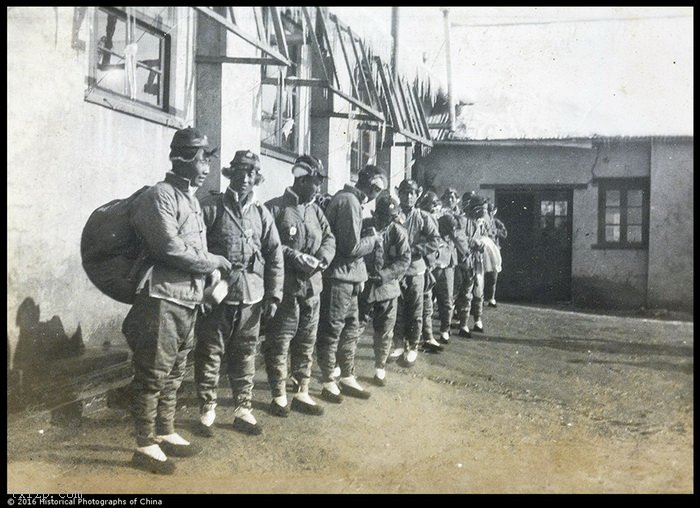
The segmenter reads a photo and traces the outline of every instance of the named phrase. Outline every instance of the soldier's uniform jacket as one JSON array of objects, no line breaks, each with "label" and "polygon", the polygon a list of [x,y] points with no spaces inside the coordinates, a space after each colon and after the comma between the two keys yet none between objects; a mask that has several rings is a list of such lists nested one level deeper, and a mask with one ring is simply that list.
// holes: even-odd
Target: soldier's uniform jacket
[{"label": "soldier's uniform jacket", "polygon": [[[374,250],[364,258],[370,275],[377,275],[381,276],[381,282],[369,281],[365,289],[368,303],[383,301],[398,297],[400,293],[400,282],[411,262],[411,248],[406,229],[401,225],[393,221],[379,232],[382,236],[382,242],[377,244]],[[367,224],[372,225],[373,221]]]},{"label": "soldier's uniform jacket", "polygon": [[477,219],[467,216],[461,216],[460,221],[464,228],[460,232],[463,236],[463,240],[456,242],[461,264],[478,272],[483,270],[483,248],[482,237],[487,235],[485,222],[481,219]]},{"label": "soldier's uniform jacket", "polygon": [[202,301],[205,276],[217,268],[218,263],[212,254],[208,252],[205,226],[199,201],[190,190],[190,181],[169,171],[164,180],[147,189],[135,202],[131,214],[130,221],[139,236],[144,242],[150,263],[146,265],[140,275],[139,292],[147,285],[150,296],[171,301],[178,304],[193,308]]},{"label": "soldier's uniform jacket", "polygon": [[324,272],[323,277],[348,282],[359,283],[367,281],[367,272],[363,257],[372,251],[376,242],[372,237],[361,238],[362,222],[362,204],[367,200],[367,196],[357,188],[346,184],[343,188],[335,194],[328,205],[325,213],[336,240],[336,254],[329,268]]},{"label": "soldier's uniform jacket", "polygon": [[213,193],[205,197],[201,201],[209,248],[212,253],[223,255],[232,263],[232,270],[228,277],[229,292],[223,302],[231,304],[252,304],[261,301],[264,297],[282,299],[282,294],[284,271],[282,249],[277,229],[270,211],[255,200],[252,191],[244,203],[240,202],[236,192],[228,187],[224,193]]},{"label": "soldier's uniform jacket", "polygon": [[320,207],[314,202],[300,205],[298,197],[291,188],[287,188],[283,195],[268,201],[266,205],[274,218],[280,238],[284,255],[284,293],[299,296],[310,296],[320,294],[322,287],[322,275],[320,271],[308,274],[296,268],[296,258],[302,253],[311,255],[330,265],[335,255],[336,245],[335,238],[331,231],[329,223]]},{"label": "soldier's uniform jacket", "polygon": [[459,243],[466,247],[466,236],[464,232],[464,224],[460,222],[459,215],[450,210],[442,213],[438,220],[440,234],[442,242],[438,251],[437,262],[437,266],[443,268],[452,266],[453,267],[459,263],[459,252],[456,244]]},{"label": "soldier's uniform jacket", "polygon": [[431,215],[427,212],[418,208],[413,208],[407,213],[402,211],[400,215],[402,222],[408,233],[409,242],[411,246],[412,261],[405,275],[409,276],[424,275],[426,268],[425,257],[430,257],[435,258],[439,244],[440,238],[438,231],[437,223]]}]

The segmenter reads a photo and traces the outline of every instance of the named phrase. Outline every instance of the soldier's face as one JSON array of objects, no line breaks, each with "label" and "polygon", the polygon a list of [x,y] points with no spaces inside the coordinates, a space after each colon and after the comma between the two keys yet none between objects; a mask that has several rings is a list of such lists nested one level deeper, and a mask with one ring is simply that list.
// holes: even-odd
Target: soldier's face
[{"label": "soldier's face", "polygon": [[404,189],[399,193],[399,197],[400,203],[403,208],[411,208],[415,206],[418,195],[417,191],[413,189]]},{"label": "soldier's face", "polygon": [[321,190],[322,178],[318,176],[307,175],[299,179],[297,187],[297,192],[301,201],[305,203],[312,201],[314,198]]},{"label": "soldier's face", "polygon": [[230,187],[240,195],[244,196],[248,194],[252,191],[256,181],[257,171],[253,166],[241,166],[233,169],[230,181]]},{"label": "soldier's face", "polygon": [[447,196],[446,196],[443,202],[446,207],[448,208],[452,208],[457,204],[459,200],[457,196],[453,193],[451,193]]},{"label": "soldier's face", "polygon": [[201,187],[204,183],[209,173],[210,165],[210,161],[209,157],[206,157],[203,149],[200,149],[192,160],[178,164],[175,172],[181,176],[189,180],[191,185],[195,187]]}]

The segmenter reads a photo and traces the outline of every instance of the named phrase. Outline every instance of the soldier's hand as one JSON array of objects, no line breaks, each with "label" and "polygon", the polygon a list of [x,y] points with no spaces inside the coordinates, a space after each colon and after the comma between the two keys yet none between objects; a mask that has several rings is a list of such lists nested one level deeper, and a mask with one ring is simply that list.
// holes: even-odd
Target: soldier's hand
[{"label": "soldier's hand", "polygon": [[320,261],[316,258],[308,254],[303,253],[298,256],[297,260],[299,267],[304,273],[311,273],[319,267]]},{"label": "soldier's hand", "polygon": [[221,279],[221,272],[219,269],[215,269],[213,272],[208,275],[206,281],[206,285],[209,287],[216,285]]},{"label": "soldier's hand", "polygon": [[218,263],[217,268],[221,269],[224,273],[227,273],[231,271],[232,267],[232,265],[230,261],[225,257],[220,255],[216,255],[217,261]]},{"label": "soldier's hand", "polygon": [[382,279],[380,275],[371,275],[368,277],[368,281],[369,281],[376,284],[380,284],[382,283]]},{"label": "soldier's hand", "polygon": [[277,301],[273,298],[271,299],[266,299],[263,304],[262,317],[263,320],[268,320],[274,317],[276,313],[277,309]]}]

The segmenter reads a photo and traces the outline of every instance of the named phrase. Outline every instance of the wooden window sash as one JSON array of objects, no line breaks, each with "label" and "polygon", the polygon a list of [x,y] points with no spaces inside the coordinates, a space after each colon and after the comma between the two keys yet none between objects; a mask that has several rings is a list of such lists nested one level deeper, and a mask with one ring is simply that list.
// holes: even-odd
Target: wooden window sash
[{"label": "wooden window sash", "polygon": [[[232,19],[230,20],[214,11],[211,7],[205,7],[195,6],[196,10],[216,21],[227,30],[233,33],[253,46],[269,57],[268,59],[258,59],[253,58],[249,59],[250,63],[264,63],[268,65],[280,65],[290,67],[292,64],[287,55],[275,49],[266,41],[260,40],[260,33],[256,36],[250,34],[238,26],[233,19],[234,15],[233,8],[228,6],[229,13]],[[286,51],[287,46],[284,37],[284,32],[277,33],[278,41],[278,48]],[[280,24],[279,13],[276,7],[270,7],[273,18],[273,25],[276,25],[275,17]],[[274,63],[269,63],[269,59],[272,59]]]}]

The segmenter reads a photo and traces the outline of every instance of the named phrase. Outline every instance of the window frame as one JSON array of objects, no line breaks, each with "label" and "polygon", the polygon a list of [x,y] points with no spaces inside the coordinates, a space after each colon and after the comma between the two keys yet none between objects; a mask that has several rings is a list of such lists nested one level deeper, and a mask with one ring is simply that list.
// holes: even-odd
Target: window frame
[{"label": "window frame", "polygon": [[[300,78],[304,61],[303,53],[305,28],[302,20],[298,21],[285,14],[275,15],[275,11],[271,11],[276,33],[281,32],[285,48],[284,52],[290,63],[290,68],[296,68],[296,73],[283,79],[265,77],[266,68],[261,65],[261,94],[263,86],[276,86],[276,92],[275,103],[278,107],[278,115],[275,121],[275,142],[267,142],[268,137],[261,139],[261,148],[265,149],[266,154],[276,156],[278,154],[287,156],[285,160],[290,157],[295,157],[300,153],[301,138],[299,130],[301,109],[299,89],[295,80]],[[293,112],[292,117],[294,121],[293,132],[289,135],[293,136],[293,146],[291,150],[282,145],[283,127],[286,120],[280,112],[282,104],[293,100]],[[295,51],[287,40],[284,31],[284,22],[291,23],[301,38],[301,43]]]},{"label": "window frame", "polygon": [[[599,249],[611,249],[644,250],[648,249],[649,239],[650,183],[649,177],[635,177],[623,178],[599,178],[595,180],[598,188],[598,242],[592,248]],[[642,242],[627,242],[627,217],[629,208],[627,204],[628,191],[642,191]],[[620,202],[619,206],[620,212],[620,241],[615,242],[606,240],[605,236],[606,218],[606,192],[616,190],[620,192]]]},{"label": "window frame", "polygon": [[257,34],[253,35],[236,23],[233,6],[221,7],[226,9],[224,15],[217,12],[210,6],[195,6],[194,9],[218,23],[224,28],[247,42],[262,52],[263,57],[248,58],[228,57],[222,55],[214,57],[206,56],[198,56],[198,61],[217,61],[229,63],[254,64],[261,64],[287,66],[292,65],[286,53],[287,47],[279,16],[278,7],[270,7],[272,15],[274,32],[279,43],[276,50],[265,38],[260,22],[262,6],[245,6],[253,9],[253,16],[255,20]]},{"label": "window frame", "polygon": [[[336,95],[340,97],[362,112],[354,112],[348,115],[332,112],[332,116],[360,118],[381,122],[385,122],[385,117],[381,109],[374,84],[370,85],[362,67],[362,63],[369,69],[370,63],[362,40],[346,25],[333,14],[326,14],[321,7],[316,7],[316,25],[313,24],[311,15],[307,7],[301,7],[308,24],[312,50],[321,70],[323,85]],[[332,31],[338,34],[340,45],[340,51],[350,78],[350,90],[343,90],[340,81],[337,71],[340,56],[336,55],[336,49],[330,41],[330,35]],[[364,92],[371,103],[365,103],[359,91],[359,83],[364,86]],[[359,73],[357,83],[354,72],[355,66],[359,67]],[[343,35],[349,38],[350,47],[346,47]],[[325,58],[321,46],[321,41],[326,52]],[[356,62],[354,66],[350,60]]]},{"label": "window frame", "polygon": [[130,14],[134,19],[135,24],[149,33],[162,38],[161,56],[163,61],[160,84],[163,103],[159,106],[135,99],[106,88],[100,88],[97,78],[97,69],[100,58],[98,54],[99,40],[100,35],[97,31],[97,14],[100,10],[105,13],[117,15],[120,19],[127,18],[127,11],[114,7],[99,6],[95,7],[92,23],[94,36],[90,39],[89,60],[89,66],[86,79],[87,83],[87,88],[84,93],[84,101],[104,106],[110,109],[138,117],[173,128],[185,128],[185,119],[178,116],[172,105],[170,96],[173,77],[173,50],[174,46],[171,33],[172,28],[141,12],[135,7]]},{"label": "window frame", "polygon": [[[379,128],[368,122],[362,122],[357,125],[355,130],[357,134],[357,138],[358,142],[356,152],[354,158],[352,155],[353,150],[351,149],[350,172],[352,181],[356,181],[360,170],[367,164],[376,163],[376,159],[378,154]],[[368,147],[371,147],[370,154],[366,162],[362,162]],[[366,144],[363,137],[369,133],[369,142]]]},{"label": "window frame", "polygon": [[375,61],[382,86],[381,103],[382,107],[388,110],[391,127],[400,134],[427,147],[433,146],[431,137],[424,111],[413,88],[403,78],[395,79],[391,70],[387,64],[382,61],[380,57],[376,56]]}]

